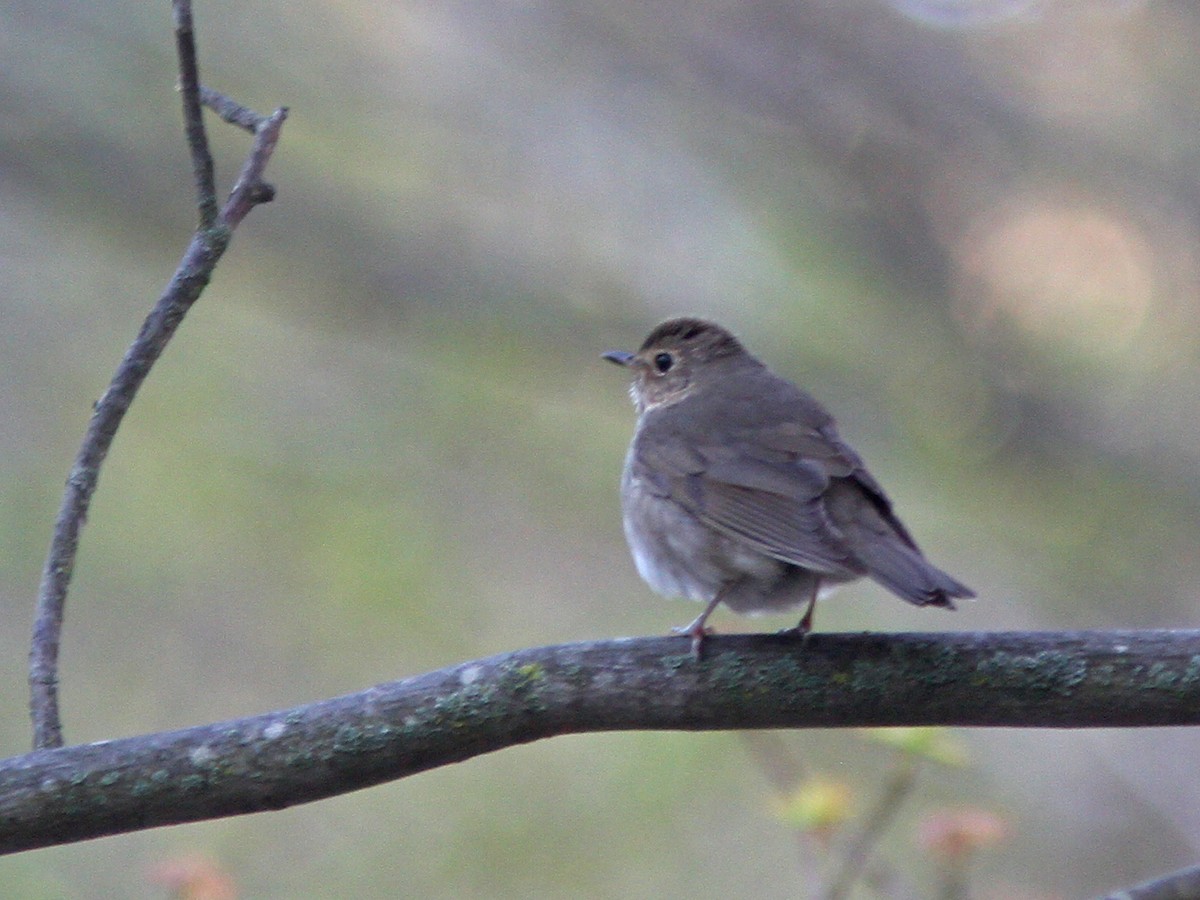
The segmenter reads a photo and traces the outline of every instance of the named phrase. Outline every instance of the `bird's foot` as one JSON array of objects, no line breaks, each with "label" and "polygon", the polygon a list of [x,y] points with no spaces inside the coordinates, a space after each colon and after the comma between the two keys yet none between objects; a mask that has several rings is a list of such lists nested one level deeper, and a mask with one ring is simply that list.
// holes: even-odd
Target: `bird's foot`
[{"label": "bird's foot", "polygon": [[671,628],[671,634],[691,637],[691,653],[695,660],[700,661],[703,641],[706,636],[714,632],[703,624],[706,616],[701,616],[685,626]]},{"label": "bird's foot", "polygon": [[812,630],[813,606],[810,604],[800,622],[795,626],[779,631],[780,635],[799,638],[805,643]]},{"label": "bird's foot", "polygon": [[799,639],[803,643],[807,643],[811,633],[811,628],[805,628],[799,625],[783,629],[776,633],[780,636]]}]

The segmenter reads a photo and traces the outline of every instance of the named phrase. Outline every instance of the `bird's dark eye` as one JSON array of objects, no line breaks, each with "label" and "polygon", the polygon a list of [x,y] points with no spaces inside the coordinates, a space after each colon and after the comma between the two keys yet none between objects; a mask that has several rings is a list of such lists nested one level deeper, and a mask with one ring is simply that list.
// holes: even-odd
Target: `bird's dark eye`
[{"label": "bird's dark eye", "polygon": [[674,361],[673,357],[670,353],[664,352],[660,352],[653,357],[653,362],[657,370],[661,373],[665,373],[671,369]]}]

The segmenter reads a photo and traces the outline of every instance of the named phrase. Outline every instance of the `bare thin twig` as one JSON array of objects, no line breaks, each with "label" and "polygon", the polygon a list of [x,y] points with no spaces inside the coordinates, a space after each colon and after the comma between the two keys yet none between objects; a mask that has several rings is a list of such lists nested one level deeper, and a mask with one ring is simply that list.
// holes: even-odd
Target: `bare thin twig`
[{"label": "bare thin twig", "polygon": [[259,128],[266,122],[268,118],[220,93],[201,84],[200,89],[200,101],[225,122],[241,128],[252,134],[256,134]]},{"label": "bare thin twig", "polygon": [[214,165],[206,136],[201,106],[199,69],[198,65],[190,0],[175,0],[172,4],[180,79],[179,81],[187,141],[192,156],[193,170],[197,193],[201,229],[208,228],[215,224],[218,213],[215,185]]},{"label": "bare thin twig", "polygon": [[257,128],[255,140],[221,213],[220,220],[232,232],[254,206],[271,201],[274,196],[274,188],[262,180],[263,173],[274,152],[281,130],[288,114],[287,107],[281,107],[268,116]]},{"label": "bare thin twig", "polygon": [[271,200],[275,191],[260,179],[275,148],[287,111],[283,107],[264,119],[255,132],[255,143],[224,208],[217,210],[212,160],[204,130],[190,1],[174,0],[173,4],[186,134],[197,188],[200,223],[172,279],[146,319],[138,335],[124,355],[107,389],[96,403],[86,433],[67,480],[40,584],[30,654],[30,706],[35,748],[59,747],[63,742],[58,699],[58,659],[66,596],[74,567],[81,532],[101,469],[119,426],[134,397],[186,313],[207,284],[236,227],[254,205]]}]

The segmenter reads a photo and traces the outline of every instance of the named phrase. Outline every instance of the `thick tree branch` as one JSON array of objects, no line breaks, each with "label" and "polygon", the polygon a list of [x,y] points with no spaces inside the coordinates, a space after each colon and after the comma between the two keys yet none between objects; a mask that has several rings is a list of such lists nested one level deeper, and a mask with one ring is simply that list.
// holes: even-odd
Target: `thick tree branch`
[{"label": "thick tree branch", "polygon": [[41,580],[30,652],[30,706],[35,748],[59,747],[63,742],[58,700],[58,659],[66,596],[74,567],[80,535],[103,464],[119,426],[134,397],[186,313],[207,284],[236,227],[254,205],[272,200],[275,191],[261,179],[276,145],[287,111],[284,107],[254,122],[255,139],[250,153],[224,207],[217,211],[212,160],[204,130],[201,105],[222,102],[222,109],[244,126],[253,113],[199,85],[190,1],[173,0],[185,126],[197,188],[200,224],[174,275],[120,363],[106,391],[94,405],[93,414],[67,480]]},{"label": "thick tree branch", "polygon": [[1200,724],[1200,631],[987,633],[715,636],[705,640],[703,660],[694,661],[687,637],[634,639],[533,648],[470,662],[349,695],[277,712],[184,730],[35,752],[0,763],[0,852],[10,852],[151,827],[286,807],[370,786],[517,744],[566,733],[624,730],[696,730],[910,725],[1104,727]]}]

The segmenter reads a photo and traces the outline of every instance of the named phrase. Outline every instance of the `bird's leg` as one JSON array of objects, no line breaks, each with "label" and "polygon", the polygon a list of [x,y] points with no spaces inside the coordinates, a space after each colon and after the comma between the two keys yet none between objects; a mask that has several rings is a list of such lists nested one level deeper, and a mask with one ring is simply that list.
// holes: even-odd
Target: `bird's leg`
[{"label": "bird's leg", "polygon": [[692,654],[696,660],[700,659],[702,642],[705,636],[710,633],[710,629],[705,627],[705,622],[721,601],[723,592],[719,590],[714,597],[706,606],[699,616],[687,625],[670,629],[672,634],[690,636],[692,640],[691,647]]},{"label": "bird's leg", "polygon": [[793,634],[804,637],[811,631],[815,606],[819,590],[820,579],[814,579],[807,604],[799,623],[793,628],[785,630],[784,634]]},{"label": "bird's leg", "polygon": [[812,630],[813,617],[818,594],[819,580],[814,580],[807,606],[803,615],[797,626],[797,630],[802,634],[807,634]]}]

